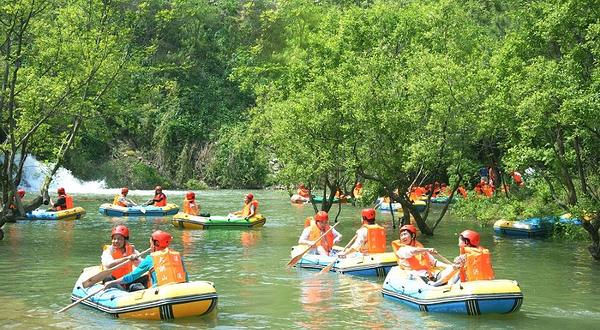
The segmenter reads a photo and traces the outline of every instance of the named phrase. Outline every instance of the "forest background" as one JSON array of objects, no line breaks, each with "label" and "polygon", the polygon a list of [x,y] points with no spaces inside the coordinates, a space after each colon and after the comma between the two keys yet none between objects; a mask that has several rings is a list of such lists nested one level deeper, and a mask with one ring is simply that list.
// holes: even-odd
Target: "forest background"
[{"label": "forest background", "polygon": [[[237,1],[179,0],[118,1],[110,0],[37,1],[7,0],[0,7],[0,53],[2,57],[0,107],[2,114],[2,223],[47,200],[49,178],[36,199],[24,206],[18,198],[16,212],[8,208],[22,177],[23,154],[70,169],[76,177],[87,180],[105,179],[109,186],[148,189],[158,184],[169,189],[293,187],[301,182],[325,196],[339,188],[348,193],[357,181],[363,181],[367,198],[406,190],[412,185],[447,181],[452,188],[465,184],[469,190],[479,180],[478,167],[492,168],[499,182],[513,187],[508,194],[497,193],[497,198],[476,200],[462,207],[462,211],[484,221],[503,217],[509,219],[570,212],[584,221],[593,257],[600,260],[599,229],[600,179],[598,152],[600,145],[600,104],[598,58],[600,51],[600,2],[589,0],[511,0],[329,1],[275,0]],[[396,198],[416,219],[422,232],[433,233],[433,229],[402,195]],[[525,173],[526,187],[517,190],[508,174],[515,170]]]}]

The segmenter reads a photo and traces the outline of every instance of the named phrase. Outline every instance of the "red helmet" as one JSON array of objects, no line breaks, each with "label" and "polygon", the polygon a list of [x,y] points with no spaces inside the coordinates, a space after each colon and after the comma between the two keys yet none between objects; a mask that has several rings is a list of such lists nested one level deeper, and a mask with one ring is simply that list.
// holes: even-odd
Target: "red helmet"
[{"label": "red helmet", "polygon": [[129,230],[126,226],[120,225],[118,225],[112,229],[111,236],[112,238],[115,234],[119,234],[125,237],[125,239],[129,239]]},{"label": "red helmet", "polygon": [[25,190],[23,189],[19,189],[17,192],[17,194],[21,197],[23,197],[25,194]]},{"label": "red helmet", "polygon": [[361,214],[364,221],[365,220],[371,220],[375,219],[375,214],[376,214],[374,209],[372,208],[368,208],[370,209],[363,209]]},{"label": "red helmet", "polygon": [[249,193],[245,196],[245,197],[249,199],[249,200],[253,200],[254,198],[253,194]]},{"label": "red helmet", "polygon": [[156,185],[155,190],[162,190],[162,187],[161,186],[157,186]]},{"label": "red helmet", "polygon": [[358,187],[362,187],[362,184],[359,180],[356,185]]},{"label": "red helmet", "polygon": [[410,232],[415,236],[413,237],[417,237],[417,232],[416,228],[412,225],[405,225],[401,227],[399,231],[401,233],[403,231],[408,231]]},{"label": "red helmet", "polygon": [[476,246],[478,245],[480,241],[480,237],[478,233],[471,230],[465,230],[459,235],[462,236],[464,238],[468,239],[471,245]]},{"label": "red helmet", "polygon": [[173,237],[169,234],[160,230],[156,230],[158,231],[153,232],[151,236],[153,240],[154,242],[155,240],[155,246],[162,249],[166,248],[170,245],[172,238]]},{"label": "red helmet", "polygon": [[186,194],[186,198],[189,200],[190,200],[195,198],[195,193],[193,192],[189,192]]},{"label": "red helmet", "polygon": [[328,222],[328,213],[325,211],[320,211],[316,214],[315,219],[317,221],[321,221]]},{"label": "red helmet", "polygon": [[300,184],[299,187],[299,189],[304,189],[304,185],[302,184]]},{"label": "red helmet", "polygon": [[57,193],[60,194],[65,194],[65,189],[62,187],[61,187],[57,189]]},{"label": "red helmet", "polygon": [[123,194],[127,194],[129,190],[127,187],[125,187],[121,189],[121,193]]}]

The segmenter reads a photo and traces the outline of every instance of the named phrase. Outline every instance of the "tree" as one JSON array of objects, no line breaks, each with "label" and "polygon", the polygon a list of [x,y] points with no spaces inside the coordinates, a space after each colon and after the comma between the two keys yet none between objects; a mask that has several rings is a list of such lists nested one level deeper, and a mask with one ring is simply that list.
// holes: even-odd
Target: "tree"
[{"label": "tree", "polygon": [[493,63],[499,83],[496,98],[506,105],[499,109],[504,111],[507,125],[508,139],[503,147],[507,150],[506,161],[512,168],[534,168],[538,179],[545,182],[554,202],[566,211],[570,211],[583,220],[583,226],[593,240],[589,249],[593,257],[600,260],[600,220],[596,211],[600,206],[600,179],[598,151],[600,146],[600,132],[596,124],[600,118],[598,66],[599,30],[597,9],[599,1],[579,1],[558,0],[524,3],[515,13],[515,28],[510,30],[503,46],[496,55]]},{"label": "tree", "polygon": [[[130,36],[128,9],[110,1],[72,1],[66,4],[60,1],[43,1],[37,2],[14,0],[0,7],[0,32],[3,38],[0,53],[3,59],[0,99],[2,138],[1,150],[3,154],[1,178],[2,196],[0,207],[0,226],[34,209],[48,201],[48,188],[53,176],[76,139],[78,131],[84,121],[95,116],[108,115],[114,105],[105,100],[117,78],[131,61],[133,52],[128,41]],[[54,165],[47,175],[39,195],[26,205],[16,198],[16,208],[9,208],[20,183],[25,159],[31,153],[54,159]]]}]

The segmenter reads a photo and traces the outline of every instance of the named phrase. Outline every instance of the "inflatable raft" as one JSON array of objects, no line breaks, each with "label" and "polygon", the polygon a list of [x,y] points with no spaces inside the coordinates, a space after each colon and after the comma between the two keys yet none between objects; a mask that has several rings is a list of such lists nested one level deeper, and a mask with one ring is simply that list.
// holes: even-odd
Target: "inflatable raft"
[{"label": "inflatable raft", "polygon": [[291,202],[295,204],[304,204],[309,202],[309,198],[303,197],[297,194],[293,194],[290,199],[291,199]]},{"label": "inflatable raft", "polygon": [[236,218],[230,219],[226,216],[211,216],[207,217],[199,216],[195,216],[180,212],[174,216],[171,222],[175,227],[192,229],[239,228],[254,228],[263,226],[267,219],[261,214],[246,220],[242,218]]},{"label": "inflatable raft", "polygon": [[[378,209],[384,212],[390,212],[390,203],[388,202],[383,202],[383,198],[381,196],[375,203],[376,207],[378,204]],[[425,210],[426,206],[426,202],[419,200],[412,203],[417,207],[417,211],[421,212]],[[402,210],[402,207],[400,203],[395,202],[391,204],[394,211],[395,212]]]},{"label": "inflatable raft", "polygon": [[[193,281],[193,282],[169,284],[154,288],[133,292],[128,292],[115,287],[100,292],[81,302],[83,304],[116,317],[122,318],[149,319],[153,320],[170,319],[192,316],[200,316],[211,312],[217,306],[217,294],[213,283],[205,281]],[[97,274],[100,270],[99,266],[84,269],[73,289],[70,300],[75,301],[99,290],[103,287],[101,283],[97,283],[86,289],[82,288],[81,283],[93,275]]]},{"label": "inflatable raft", "polygon": [[[367,255],[355,254],[361,256],[348,258],[339,258],[331,268],[330,272],[345,274],[368,276],[385,276],[393,266],[397,265],[396,259],[393,252],[382,253]],[[335,260],[335,256],[323,256],[306,253],[298,262],[294,267],[316,270],[321,270]],[[296,256],[298,251],[304,251],[304,247],[298,246],[294,246],[291,253],[292,257]],[[343,249],[337,246],[333,248],[339,252]]]},{"label": "inflatable raft", "polygon": [[83,218],[86,214],[85,208],[80,207],[73,208],[60,211],[55,211],[55,212],[43,210],[35,210],[31,212],[26,213],[24,219],[37,220],[75,220]]},{"label": "inflatable raft", "polygon": [[[314,196],[313,194],[312,198],[315,203],[322,203],[323,201],[323,197],[321,196]],[[333,202],[334,203],[340,203],[340,198],[334,197]],[[346,202],[345,200],[343,201],[341,201],[342,203]]]},{"label": "inflatable raft", "polygon": [[159,216],[172,215],[176,214],[180,210],[176,204],[168,204],[163,207],[149,206],[141,205],[129,207],[124,207],[108,203],[104,203],[99,208],[99,212],[104,215],[111,216]]},{"label": "inflatable raft", "polygon": [[383,296],[422,311],[470,315],[505,314],[518,311],[522,305],[523,295],[517,282],[510,280],[490,280],[451,284],[437,287],[428,285],[422,281],[410,279],[408,274],[397,266],[390,271],[385,280],[382,289]]},{"label": "inflatable raft", "polygon": [[570,218],[570,215],[566,214],[557,218],[553,217],[533,218],[515,221],[499,220],[495,222],[493,226],[494,230],[497,234],[502,234],[510,236],[533,237],[542,237],[547,235],[550,231],[554,229],[555,223],[557,221],[564,224],[571,223],[575,225],[581,225],[581,221],[574,218]]}]

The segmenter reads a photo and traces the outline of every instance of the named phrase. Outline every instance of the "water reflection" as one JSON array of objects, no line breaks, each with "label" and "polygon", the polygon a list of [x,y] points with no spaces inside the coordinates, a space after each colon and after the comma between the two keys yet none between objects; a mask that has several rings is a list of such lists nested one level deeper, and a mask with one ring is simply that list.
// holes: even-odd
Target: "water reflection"
[{"label": "water reflection", "polygon": [[[335,284],[332,277],[328,276],[316,277],[312,275],[304,275],[299,285],[301,289],[300,301],[303,311],[308,315],[322,315],[334,311],[334,309],[329,302],[332,298]],[[296,321],[296,325],[309,329],[321,329],[328,328],[328,324],[332,321],[324,317],[312,317]]]}]

